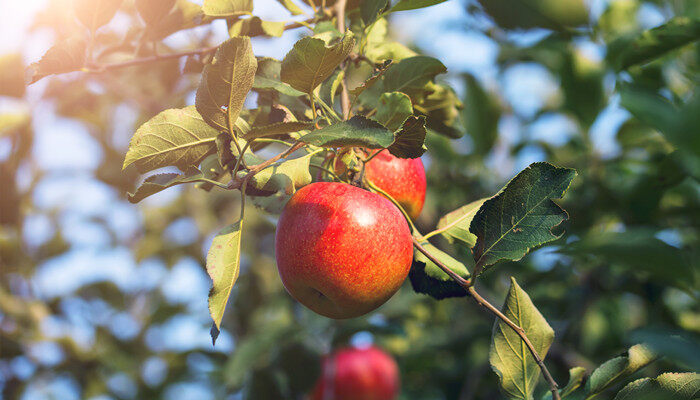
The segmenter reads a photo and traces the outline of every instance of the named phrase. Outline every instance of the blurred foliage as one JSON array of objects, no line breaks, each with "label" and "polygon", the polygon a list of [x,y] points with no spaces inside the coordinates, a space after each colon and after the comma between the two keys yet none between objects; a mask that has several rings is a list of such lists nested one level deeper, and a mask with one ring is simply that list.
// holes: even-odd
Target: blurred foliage
[{"label": "blurred foliage", "polygon": [[[498,45],[497,80],[489,83],[469,74],[454,76],[465,88],[461,102],[452,90],[441,86],[428,95],[413,92],[414,107],[427,115],[428,202],[417,224],[426,233],[446,213],[492,194],[513,175],[514,165],[534,151],[543,160],[579,171],[565,199],[557,201],[571,216],[562,227],[565,237],[517,262],[502,262],[479,281],[480,291],[497,304],[505,298],[513,275],[554,330],[555,338],[547,356],[548,367],[561,386],[570,379],[572,396],[603,381],[607,368],[622,368],[630,377],[599,383],[599,399],[610,399],[633,378],[650,377],[624,390],[635,394],[642,384],[662,385],[670,377],[661,373],[696,371],[700,365],[698,285],[700,209],[700,92],[699,2],[660,0],[608,0],[599,16],[591,13],[583,1],[518,1],[467,2],[470,20],[463,28],[478,32]],[[17,100],[26,90],[16,83],[26,74],[20,56],[0,56],[0,95],[15,106],[0,113],[0,381],[3,399],[48,398],[52,382],[66,382],[80,393],[76,398],[178,398],[179,385],[199,382],[212,398],[257,399],[301,398],[319,374],[319,356],[336,346],[370,337],[396,357],[401,369],[402,399],[497,399],[503,396],[488,361],[492,322],[473,304],[459,297],[438,301],[413,292],[407,283],[386,305],[364,318],[334,322],[304,309],[285,294],[274,263],[274,219],[261,212],[249,212],[244,243],[239,277],[221,324],[233,343],[232,352],[201,344],[184,349],[163,347],[164,334],[179,318],[193,314],[188,305],[169,300],[158,286],[131,290],[110,281],[85,282],[67,294],[53,297],[36,292],[36,273],[75,249],[61,208],[47,210],[38,204],[38,187],[57,175],[41,168],[32,149],[35,126],[50,123],[41,117],[49,107],[61,118],[83,125],[99,148],[99,166],[81,172],[117,193],[124,204],[139,180],[135,170],[121,171],[126,146],[118,132],[132,131],[163,109],[184,106],[199,83],[201,67],[209,55],[196,53],[184,63],[174,59],[93,74],[73,73],[49,79],[44,86],[27,88],[35,99]],[[122,62],[134,55],[151,57],[151,44],[179,30],[209,23],[198,5],[182,0],[149,9],[144,2],[102,0],[99,16],[80,15],[81,26],[63,0],[51,0],[34,21],[32,30],[51,30],[57,41],[41,60],[29,67],[30,79],[76,70],[84,63],[87,28],[95,35],[88,57],[104,62]],[[186,259],[203,267],[210,237],[238,215],[239,195],[200,183],[202,189],[186,186],[167,201],[141,204],[137,234],[124,236],[118,225],[98,218],[92,222],[110,235],[110,248],[127,248],[140,269],[152,262],[169,268]],[[504,74],[512,68],[523,64],[542,66],[558,84],[553,97],[532,115],[519,114],[503,93]],[[605,113],[618,104],[627,109],[626,120],[616,127],[613,148],[603,152],[590,133]],[[368,52],[373,62],[410,57],[423,50],[387,41]],[[459,243],[437,235],[432,244],[466,265],[473,265],[471,254]],[[533,134],[545,119],[557,116],[572,122],[572,133],[547,133],[557,141]],[[662,358],[640,368],[630,367],[639,342],[645,342]],[[28,219],[37,213],[47,218],[51,234],[36,246]],[[162,42],[155,45],[160,53],[215,45],[208,32],[175,49]],[[163,232],[177,228],[185,217],[194,240],[174,241]],[[233,23],[231,30],[271,35],[270,25]],[[664,18],[659,26],[647,26],[640,9],[652,9]],[[102,21],[113,9],[130,29],[126,32]],[[521,29],[533,29],[541,35],[525,44],[515,38]],[[387,25],[382,18],[370,29],[367,41],[371,43]],[[362,104],[378,102],[369,85],[360,98]],[[402,1],[399,10],[437,3]],[[364,12],[348,13],[355,25],[367,17]],[[126,318],[136,328],[129,335],[118,318]],[[594,45],[605,57],[592,57],[584,48]],[[535,398],[547,396],[544,384],[535,389]],[[203,329],[209,329],[207,318],[196,319]],[[235,16],[240,9],[218,10]],[[291,12],[299,6],[284,0]],[[134,116],[123,120],[124,110]]]}]

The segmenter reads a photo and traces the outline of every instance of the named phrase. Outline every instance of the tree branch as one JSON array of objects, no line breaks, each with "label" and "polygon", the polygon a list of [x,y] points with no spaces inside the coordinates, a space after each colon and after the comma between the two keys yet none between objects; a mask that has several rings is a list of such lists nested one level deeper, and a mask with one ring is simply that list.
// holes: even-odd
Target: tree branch
[{"label": "tree branch", "polygon": [[509,326],[512,330],[516,332],[521,339],[525,344],[542,371],[544,377],[550,388],[553,400],[560,400],[558,385],[551,375],[538,353],[530,341],[522,327],[516,324],[480,295],[473,286],[471,281],[461,277],[454,272],[448,267],[438,260],[424,248],[417,238],[413,237],[413,246],[438,266],[443,271],[447,274],[469,293],[476,303],[485,308],[490,312]]}]

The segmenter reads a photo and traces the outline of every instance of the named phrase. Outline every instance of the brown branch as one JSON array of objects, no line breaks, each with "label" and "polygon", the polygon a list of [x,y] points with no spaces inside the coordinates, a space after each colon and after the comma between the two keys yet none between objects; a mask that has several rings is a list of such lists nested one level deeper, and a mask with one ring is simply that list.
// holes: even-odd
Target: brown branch
[{"label": "brown branch", "polygon": [[538,353],[530,341],[522,327],[516,324],[480,295],[473,286],[472,282],[461,277],[429,253],[414,236],[413,241],[413,246],[438,266],[443,271],[447,274],[469,293],[476,303],[485,308],[494,315],[509,326],[521,339],[525,344],[542,371],[544,377],[549,386],[553,400],[560,400],[558,385],[551,375]]},{"label": "brown branch", "polygon": [[[345,78],[343,78],[341,82],[341,107],[343,115],[343,119],[347,120],[350,115],[350,99]],[[337,25],[338,29],[341,33],[345,33],[346,28],[345,23],[345,18],[346,0],[338,0],[336,3],[336,11]],[[341,63],[341,69],[344,69],[346,66],[346,62]]]}]

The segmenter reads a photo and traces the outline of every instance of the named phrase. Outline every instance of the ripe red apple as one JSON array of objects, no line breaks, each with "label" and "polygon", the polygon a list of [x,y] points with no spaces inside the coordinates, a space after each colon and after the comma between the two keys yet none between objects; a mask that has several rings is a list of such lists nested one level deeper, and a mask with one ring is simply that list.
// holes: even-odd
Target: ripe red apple
[{"label": "ripe red apple", "polygon": [[324,359],[323,363],[322,374],[312,393],[311,400],[394,400],[399,392],[399,373],[397,365],[392,357],[376,347],[370,347],[365,349],[355,348],[349,348],[343,349]]},{"label": "ripe red apple", "polygon": [[369,180],[396,200],[406,211],[412,219],[416,219],[422,210],[425,201],[426,187],[426,176],[424,166],[420,158],[410,159],[404,159],[393,156],[388,150],[383,150],[367,163],[365,167],[366,176]]},{"label": "ripe red apple", "polygon": [[296,192],[287,203],[280,217],[276,232],[276,259],[282,282],[292,297],[312,310],[327,317],[339,319],[357,317],[372,311],[388,300],[399,288],[409,272],[413,255],[411,234],[405,219],[394,205],[384,197],[345,183],[318,182],[303,187]]}]

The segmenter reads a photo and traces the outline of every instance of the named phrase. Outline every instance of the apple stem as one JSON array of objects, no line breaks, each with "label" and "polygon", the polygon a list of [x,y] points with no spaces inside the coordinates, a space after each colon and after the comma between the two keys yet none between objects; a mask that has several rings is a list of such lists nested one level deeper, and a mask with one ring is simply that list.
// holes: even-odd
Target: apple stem
[{"label": "apple stem", "polygon": [[486,309],[516,332],[528,349],[539,366],[548,385],[552,394],[552,400],[561,400],[558,390],[559,386],[553,378],[544,363],[542,359],[527,336],[523,328],[513,322],[498,309],[485,299],[475,290],[472,280],[468,280],[461,277],[440,261],[429,252],[416,237],[413,237],[413,243],[414,247],[434,263],[452,279],[468,292],[475,302]]}]

